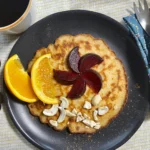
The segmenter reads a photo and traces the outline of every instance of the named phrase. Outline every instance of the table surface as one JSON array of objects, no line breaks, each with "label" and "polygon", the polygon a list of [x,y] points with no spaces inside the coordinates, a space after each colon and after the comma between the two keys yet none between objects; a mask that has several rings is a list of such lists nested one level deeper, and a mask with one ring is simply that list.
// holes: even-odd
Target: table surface
[{"label": "table surface", "polygon": [[[35,22],[43,18],[48,15],[58,12],[67,10],[71,10],[80,9],[89,10],[102,13],[109,16],[122,23],[123,23],[122,18],[129,15],[129,11],[133,11],[133,2],[137,2],[137,0],[52,0],[32,0],[36,2],[35,3],[36,17]],[[25,139],[14,125],[11,119],[5,106],[4,104],[0,112],[0,150],[25,150],[23,149],[31,150],[35,150],[38,149],[31,144]],[[120,150],[150,150],[150,133],[149,129],[150,125],[150,113],[148,113],[143,123],[136,133],[123,145],[119,148],[117,149]],[[3,87],[2,86],[3,75],[2,74],[3,67],[8,56],[13,46],[19,37],[20,36],[14,35],[7,35],[0,33],[0,59],[2,63],[2,67],[0,69],[0,90],[2,91]],[[150,6],[150,0],[146,0],[148,1],[148,5]]]}]

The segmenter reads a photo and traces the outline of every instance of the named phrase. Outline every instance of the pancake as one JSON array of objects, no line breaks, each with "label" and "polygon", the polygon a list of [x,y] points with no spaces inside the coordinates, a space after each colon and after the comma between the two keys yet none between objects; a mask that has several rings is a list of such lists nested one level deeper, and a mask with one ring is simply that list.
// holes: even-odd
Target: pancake
[{"label": "pancake", "polygon": [[[93,97],[96,95],[91,88],[86,85],[86,90],[83,96],[79,98],[74,100],[68,99],[69,105],[67,109],[71,112],[75,108],[78,113],[80,112],[83,116],[87,116],[90,120],[95,122],[100,125],[99,128],[92,127],[82,121],[77,122],[77,116],[71,117],[66,116],[64,121],[56,126],[50,125],[50,120],[57,120],[60,114],[59,110],[56,115],[50,117],[43,114],[43,109],[48,109],[52,107],[52,105],[48,105],[44,104],[40,101],[33,103],[27,105],[32,115],[39,117],[41,122],[48,124],[56,130],[62,131],[67,127],[71,133],[93,133],[102,128],[106,127],[110,123],[112,119],[116,117],[122,109],[126,102],[128,93],[126,72],[122,63],[117,57],[116,55],[108,46],[102,39],[98,39],[88,34],[79,34],[74,36],[70,35],[63,35],[57,38],[54,44],[50,44],[47,48],[42,48],[36,51],[34,58],[30,62],[28,66],[28,72],[30,73],[32,66],[36,59],[42,55],[49,53],[51,54],[51,64],[54,69],[67,71],[68,69],[66,59],[69,53],[74,47],[79,46],[79,51],[80,57],[88,53],[93,53],[98,55],[103,58],[104,61],[99,65],[95,65],[92,69],[96,71],[101,75],[102,79],[102,87],[99,93],[101,100],[99,104],[95,106],[92,105],[92,109],[88,109],[82,108],[86,101],[92,103]],[[73,85],[64,85],[57,83],[54,78],[55,87],[57,86],[58,97],[62,96],[66,97],[72,86]],[[93,115],[93,111],[103,107],[107,107],[108,112],[103,115],[97,115],[97,122]]]}]

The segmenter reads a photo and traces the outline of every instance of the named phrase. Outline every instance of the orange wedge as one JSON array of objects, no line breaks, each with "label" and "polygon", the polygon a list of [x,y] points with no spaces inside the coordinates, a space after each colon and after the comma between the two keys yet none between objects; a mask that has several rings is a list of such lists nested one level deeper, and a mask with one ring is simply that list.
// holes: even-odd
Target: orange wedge
[{"label": "orange wedge", "polygon": [[4,78],[6,85],[11,92],[20,100],[24,101],[25,102],[31,103],[37,101],[37,98],[32,88],[30,76],[28,74],[24,69],[17,54],[16,54],[9,58],[5,65],[4,70]]},{"label": "orange wedge", "polygon": [[52,80],[54,80],[53,77],[53,70],[51,66],[51,56],[50,54],[46,54],[44,55],[43,55],[36,60],[32,67],[31,74],[31,81],[33,89],[38,98],[44,103],[47,104],[57,104],[59,102],[57,98],[56,97],[56,92],[57,92],[54,85],[53,86]]}]

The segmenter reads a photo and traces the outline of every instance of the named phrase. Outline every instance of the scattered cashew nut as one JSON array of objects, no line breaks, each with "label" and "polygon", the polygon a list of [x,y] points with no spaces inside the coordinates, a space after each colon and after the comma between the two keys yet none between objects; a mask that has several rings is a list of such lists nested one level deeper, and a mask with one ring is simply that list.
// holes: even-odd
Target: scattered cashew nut
[{"label": "scattered cashew nut", "polygon": [[95,125],[96,127],[96,122],[92,121],[94,120],[84,119],[82,122],[86,125],[92,127],[92,129]]},{"label": "scattered cashew nut", "polygon": [[84,117],[83,117],[81,112],[78,112],[76,120],[76,122],[80,122],[80,121],[84,120]]},{"label": "scattered cashew nut", "polygon": [[95,121],[87,119],[84,119],[82,122],[87,126],[95,129],[99,129],[101,126],[99,122],[97,124]]},{"label": "scattered cashew nut", "polygon": [[60,97],[61,102],[62,101],[60,105],[60,107],[64,108],[68,108],[69,104],[69,103],[66,97]]},{"label": "scattered cashew nut", "polygon": [[58,125],[57,121],[53,120],[49,120],[49,122],[52,126],[57,127]]},{"label": "scattered cashew nut", "polygon": [[60,123],[64,121],[66,116],[66,110],[64,108],[60,107],[59,106],[60,112],[60,114],[58,119],[57,122]]},{"label": "scattered cashew nut", "polygon": [[84,105],[83,108],[87,109],[91,109],[92,107],[90,102],[87,101],[86,100]]},{"label": "scattered cashew nut", "polygon": [[100,129],[101,126],[100,123],[96,123],[96,126],[95,124],[94,129]]},{"label": "scattered cashew nut", "polygon": [[102,99],[100,95],[101,94],[96,94],[92,99],[92,104],[93,106],[97,106],[100,102]]},{"label": "scattered cashew nut", "polygon": [[68,110],[66,110],[66,115],[69,117],[75,117],[76,115]]},{"label": "scattered cashew nut", "polygon": [[98,111],[96,110],[93,111],[93,116],[95,121],[98,121],[98,118],[97,117]]},{"label": "scattered cashew nut", "polygon": [[106,106],[102,106],[104,107],[100,107],[98,110],[98,115],[102,115],[106,114],[109,110],[110,109]]},{"label": "scattered cashew nut", "polygon": [[43,110],[43,114],[47,116],[53,116],[57,113],[58,109],[58,104],[53,104],[55,105],[51,105],[53,106],[49,109],[45,109]]}]

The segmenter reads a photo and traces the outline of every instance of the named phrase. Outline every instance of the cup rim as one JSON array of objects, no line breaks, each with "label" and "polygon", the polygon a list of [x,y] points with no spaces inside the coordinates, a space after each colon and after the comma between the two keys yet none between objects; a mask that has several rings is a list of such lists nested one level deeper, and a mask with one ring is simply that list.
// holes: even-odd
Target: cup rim
[{"label": "cup rim", "polygon": [[14,22],[6,26],[2,27],[0,27],[0,31],[4,31],[12,28],[21,22],[27,15],[31,7],[32,1],[33,0],[29,0],[29,1],[28,5],[26,9],[20,18],[18,19]]}]

